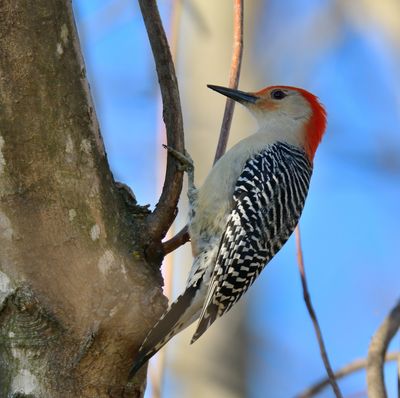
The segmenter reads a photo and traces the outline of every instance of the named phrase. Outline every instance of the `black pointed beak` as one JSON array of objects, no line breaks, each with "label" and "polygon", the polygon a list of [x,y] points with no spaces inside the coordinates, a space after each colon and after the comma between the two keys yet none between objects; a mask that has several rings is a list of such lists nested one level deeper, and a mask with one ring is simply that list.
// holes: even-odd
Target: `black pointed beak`
[{"label": "black pointed beak", "polygon": [[255,103],[259,97],[256,96],[250,93],[248,93],[238,90],[219,86],[213,85],[207,85],[207,87],[215,91],[236,101],[244,105],[248,103]]}]

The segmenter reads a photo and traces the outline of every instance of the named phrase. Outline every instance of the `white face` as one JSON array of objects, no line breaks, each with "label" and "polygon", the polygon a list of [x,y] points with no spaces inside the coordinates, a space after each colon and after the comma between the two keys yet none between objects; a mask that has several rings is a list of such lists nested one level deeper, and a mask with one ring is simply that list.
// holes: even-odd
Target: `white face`
[{"label": "white face", "polygon": [[255,117],[259,123],[260,127],[272,125],[276,125],[278,123],[299,125],[299,123],[303,124],[307,122],[312,115],[312,111],[310,105],[300,92],[294,89],[283,87],[271,87],[252,94],[258,99],[253,103],[243,103]]}]

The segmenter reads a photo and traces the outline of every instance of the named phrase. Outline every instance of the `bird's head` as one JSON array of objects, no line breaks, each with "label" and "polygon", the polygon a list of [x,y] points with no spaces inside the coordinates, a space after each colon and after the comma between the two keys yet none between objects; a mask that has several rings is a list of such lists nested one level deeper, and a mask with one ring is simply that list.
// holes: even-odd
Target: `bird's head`
[{"label": "bird's head", "polygon": [[274,86],[268,87],[256,92],[245,92],[238,90],[212,85],[208,85],[208,87],[234,100],[247,107],[257,120],[261,128],[275,134],[277,139],[282,135],[282,139],[297,143],[305,149],[311,161],[326,129],[326,113],[324,108],[316,96],[303,89],[289,86]]}]

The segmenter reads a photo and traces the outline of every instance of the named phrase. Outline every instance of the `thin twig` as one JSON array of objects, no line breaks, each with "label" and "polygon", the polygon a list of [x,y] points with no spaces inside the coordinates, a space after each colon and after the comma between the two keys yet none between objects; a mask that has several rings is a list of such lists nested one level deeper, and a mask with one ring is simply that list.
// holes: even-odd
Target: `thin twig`
[{"label": "thin twig", "polygon": [[302,247],[301,244],[301,239],[299,226],[297,226],[295,232],[296,239],[297,257],[299,271],[300,273],[304,299],[315,330],[320,350],[321,355],[330,383],[335,394],[337,398],[343,398],[342,394],[335,379],[335,376],[332,370],[326,350],[322,334],[316,314],[312,304],[311,299],[308,288],[305,271]]},{"label": "thin twig", "polygon": [[400,398],[400,354],[397,359],[397,390],[398,398]]},{"label": "thin twig", "polygon": [[[239,81],[243,49],[243,0],[234,0],[234,25],[233,48],[229,81],[229,88],[237,89]],[[225,153],[229,136],[230,129],[235,105],[235,101],[227,97],[218,143],[214,160],[214,163]]]},{"label": "thin twig", "polygon": [[[238,88],[243,50],[243,23],[244,7],[243,0],[234,0],[233,43],[233,49],[230,72],[229,83],[229,88]],[[235,104],[233,100],[227,99],[218,143],[214,160],[214,163],[225,153],[229,135],[233,114]],[[181,231],[171,239],[163,243],[163,249],[164,255],[169,253],[189,241],[190,239],[187,226],[185,226]]]},{"label": "thin twig", "polygon": [[[351,374],[366,368],[367,364],[367,358],[363,358],[361,359],[357,359],[350,363],[345,366],[334,373],[336,380],[343,378]],[[324,388],[330,384],[329,378],[324,378],[299,394],[296,398],[310,398],[321,392]],[[398,360],[400,357],[400,352],[394,352],[388,353],[385,357],[385,362],[388,362]]]},{"label": "thin twig", "polygon": [[[163,118],[165,123],[167,135],[167,145],[174,148],[180,152],[184,152],[184,141],[183,122],[177,81],[174,66],[166,37],[155,0],[139,0],[140,7],[152,50],[156,66],[161,92],[163,104]],[[175,218],[177,211],[177,205],[182,188],[183,172],[178,169],[176,159],[168,153],[166,174],[162,192],[154,211],[148,216],[147,220],[150,236],[152,241],[160,241],[165,235]]]},{"label": "thin twig", "polygon": [[383,369],[385,354],[390,342],[400,327],[400,300],[386,318],[372,338],[369,348],[367,362],[367,375],[368,397],[371,398],[386,398],[387,394],[384,382],[384,374]]}]

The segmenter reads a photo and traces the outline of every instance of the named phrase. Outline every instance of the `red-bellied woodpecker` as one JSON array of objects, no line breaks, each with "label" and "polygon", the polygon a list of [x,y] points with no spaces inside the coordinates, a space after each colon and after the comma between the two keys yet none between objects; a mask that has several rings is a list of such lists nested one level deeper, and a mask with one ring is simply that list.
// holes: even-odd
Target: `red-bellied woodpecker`
[{"label": "red-bellied woodpecker", "polygon": [[286,86],[274,86],[252,93],[211,85],[208,87],[246,106],[258,121],[259,129],[252,135],[239,142],[218,160],[200,189],[196,190],[193,183],[193,169],[189,167],[189,198],[191,206],[189,228],[194,258],[186,289],[170,307],[149,333],[141,347],[130,373],[131,378],[141,366],[175,335],[198,319],[197,327],[191,342],[196,341],[216,319],[229,310],[247,290],[265,266],[286,242],[298,223],[305,201],[312,172],[314,154],[320,142],[326,126],[326,112],[315,96],[303,89]]}]

